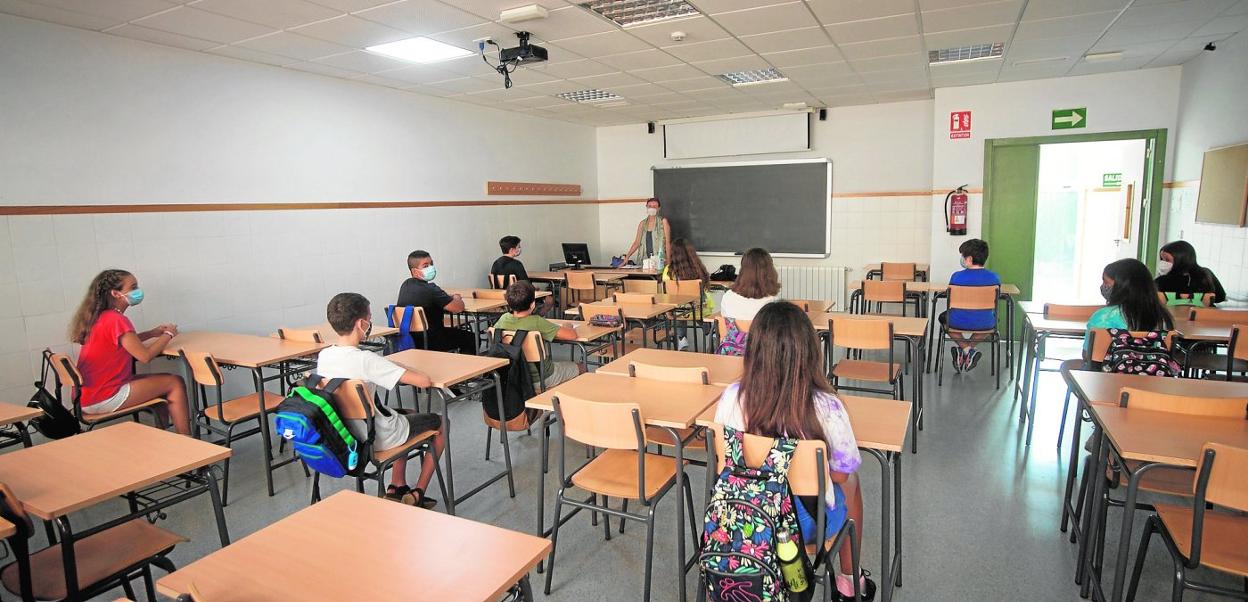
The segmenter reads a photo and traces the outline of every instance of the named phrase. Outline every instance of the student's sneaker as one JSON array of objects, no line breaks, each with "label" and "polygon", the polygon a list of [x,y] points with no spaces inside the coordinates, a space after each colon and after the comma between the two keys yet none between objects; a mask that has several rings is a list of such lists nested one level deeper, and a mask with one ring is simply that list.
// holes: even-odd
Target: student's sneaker
[{"label": "student's sneaker", "polygon": [[968,358],[967,358],[965,370],[968,372],[974,369],[977,365],[982,356],[981,352],[977,350],[972,350]]},{"label": "student's sneaker", "polygon": [[962,361],[963,357],[958,346],[950,348],[952,363],[956,373],[961,373],[963,368],[962,365]]},{"label": "student's sneaker", "polygon": [[687,337],[680,337],[678,341],[678,351],[683,351],[687,349],[689,345]]}]

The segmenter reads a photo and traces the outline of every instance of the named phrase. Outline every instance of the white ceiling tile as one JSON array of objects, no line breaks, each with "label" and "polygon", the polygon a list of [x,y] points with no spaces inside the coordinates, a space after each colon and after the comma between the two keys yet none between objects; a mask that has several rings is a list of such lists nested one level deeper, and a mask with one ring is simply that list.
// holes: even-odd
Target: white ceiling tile
[{"label": "white ceiling tile", "polygon": [[1089,52],[1100,52],[1119,51],[1123,53],[1125,59],[1129,60],[1131,59],[1146,58],[1151,59],[1155,58],[1162,53],[1167,51],[1175,45],[1175,41],[1154,41],[1152,42],[1115,46],[1104,45],[1099,43],[1093,47]]},{"label": "white ceiling tile", "polygon": [[209,50],[208,52],[240,60],[273,65],[282,66],[289,64],[296,61],[296,59],[258,51],[240,46],[222,46]]},{"label": "white ceiling tile", "polygon": [[821,99],[830,107],[853,106],[872,104],[876,103],[874,96],[870,94],[850,94],[852,95],[829,97],[825,97]]},{"label": "white ceiling tile", "polygon": [[359,72],[339,68],[312,62],[296,62],[285,66],[286,68],[291,69],[324,75],[349,79],[363,74]]},{"label": "white ceiling tile", "polygon": [[172,10],[136,20],[134,24],[163,31],[227,44],[273,32],[272,28],[188,7],[179,7]]},{"label": "white ceiling tile", "polygon": [[537,69],[549,75],[563,79],[607,74],[617,71],[617,69],[590,59],[579,60],[555,64],[543,65],[536,65]]},{"label": "white ceiling tile", "polygon": [[664,93],[644,96],[634,96],[639,102],[643,102],[649,105],[652,105],[656,103],[671,102],[684,98],[683,94],[668,91]]},{"label": "white ceiling tile", "polygon": [[106,19],[120,23],[137,19],[177,6],[180,3],[162,0],[34,0],[36,4],[63,10]]},{"label": "white ceiling tile", "polygon": [[760,57],[754,56],[747,56],[728,59],[723,59],[708,61],[694,63],[694,66],[706,73],[714,75],[740,71],[765,69],[771,66]]},{"label": "white ceiling tile", "polygon": [[[501,45],[508,47],[515,46],[517,41],[514,31],[496,23],[484,23],[479,25],[448,31],[444,31],[428,34],[428,37],[461,48],[478,53],[478,47],[474,41],[488,36]],[[487,46],[487,54],[497,50]]]},{"label": "white ceiling tile", "polygon": [[563,8],[568,5],[562,0],[450,0],[457,8],[491,20],[496,20],[503,10],[532,4],[536,4],[549,9]]},{"label": "white ceiling tile", "polygon": [[446,98],[463,95],[456,92],[435,87],[426,83],[421,85],[414,85],[405,91],[416,93],[427,96]]},{"label": "white ceiling tile", "polygon": [[637,70],[631,72],[632,75],[639,77],[647,81],[659,83],[669,81],[692,78],[702,76],[702,72],[691,66],[686,64],[651,69]]},{"label": "white ceiling tile", "polygon": [[1004,65],[998,78],[998,82],[1043,79],[1059,77],[1065,74],[1072,64],[1071,60],[1054,63],[1040,63],[1018,66],[1008,63]]},{"label": "white ceiling tile", "polygon": [[618,30],[609,32],[578,37],[561,39],[556,42],[556,46],[567,49],[583,57],[592,58],[648,49],[652,46],[622,31]]},{"label": "white ceiling tile", "polygon": [[1175,2],[1167,2],[1140,6],[1138,1],[1124,12],[1116,25],[1131,27],[1160,26],[1179,21],[1207,21],[1233,5],[1236,0],[1184,0]]},{"label": "white ceiling tile", "polygon": [[632,99],[664,97],[673,93],[671,91],[657,84],[645,83],[641,84],[618,86],[613,87],[612,91],[619,95]]},{"label": "white ceiling tile", "polygon": [[[523,96],[509,99],[507,104],[523,107],[534,108],[544,106],[549,106],[552,102],[552,98],[548,96]],[[524,89],[516,87],[510,90],[514,92],[527,93]]]},{"label": "white ceiling tile", "polygon": [[1091,35],[1096,37],[1112,22],[1119,13],[1111,12],[1090,13],[1071,17],[1062,17],[1020,22],[1015,35],[1015,41],[1024,40],[1070,37]]},{"label": "white ceiling tile", "polygon": [[1192,34],[1204,24],[1200,21],[1177,21],[1159,25],[1128,27],[1115,24],[1108,30],[1098,43],[1101,47],[1130,45],[1145,40],[1153,41],[1180,40]]},{"label": "white ceiling tile", "polygon": [[822,101],[826,103],[826,98],[850,94],[861,94],[867,92],[867,87],[859,81],[853,82],[847,81],[845,83],[833,86],[828,86],[816,88],[810,88],[807,90]]},{"label": "white ceiling tile", "polygon": [[1029,2],[1023,17],[1024,22],[1038,20],[1067,17],[1084,14],[1100,12],[1111,12],[1117,15],[1131,0],[1046,0],[1042,2]]},{"label": "white ceiling tile", "polygon": [[289,28],[339,16],[343,12],[314,4],[306,0],[267,0],[260,2],[253,0],[201,0],[193,4],[195,8],[231,17],[280,29]]},{"label": "white ceiling tile", "polygon": [[22,0],[0,0],[0,13],[4,13],[68,26],[91,30],[101,30],[126,22],[120,18],[95,16],[33,3]]},{"label": "white ceiling tile", "polygon": [[455,30],[484,24],[486,21],[477,15],[471,14],[433,0],[404,0],[355,13],[355,16],[416,35],[425,35],[437,32]]},{"label": "white ceiling tile", "polygon": [[850,62],[854,69],[859,72],[888,71],[902,69],[909,69],[914,70],[928,68],[928,57],[918,53],[913,54],[898,55],[860,59],[856,59]]},{"label": "white ceiling tile", "polygon": [[687,62],[691,62],[754,55],[751,50],[735,39],[723,39],[713,41],[679,45],[663,48],[667,53]]},{"label": "white ceiling tile", "polygon": [[369,74],[351,79],[354,81],[390,88],[402,90],[406,90],[412,87],[410,83]]},{"label": "white ceiling tile", "polygon": [[734,35],[741,36],[766,33],[779,30],[804,28],[818,25],[804,2],[794,2],[789,4],[785,4],[718,14],[713,17],[716,21]]},{"label": "white ceiling tile", "polygon": [[875,97],[878,102],[899,102],[930,99],[934,96],[929,88],[918,89],[876,93]]},{"label": "white ceiling tile", "polygon": [[[478,55],[468,56],[428,64],[440,70],[443,70],[463,76],[489,76],[497,73],[495,69],[483,62]],[[405,63],[403,64],[409,65],[412,63]]]},{"label": "white ceiling tile", "polygon": [[368,9],[395,1],[396,0],[313,0],[318,4],[345,12],[351,12]]},{"label": "white ceiling tile", "polygon": [[427,65],[418,65],[377,73],[378,76],[414,84],[429,84],[454,78],[455,74]]},{"label": "white ceiling tile", "polygon": [[[527,84],[534,84],[560,80],[561,78],[545,73],[539,69],[535,69],[522,66],[512,74],[513,85],[521,81]],[[484,79],[489,79],[496,78],[502,83],[502,75],[495,73],[477,75],[476,77]]]},{"label": "white ceiling tile", "polygon": [[1248,0],[1240,0],[1239,2],[1222,13],[1222,16],[1235,16],[1248,14]]},{"label": "white ceiling tile", "polygon": [[829,39],[827,34],[821,26],[791,30],[786,30],[763,34],[743,37],[739,39],[755,52],[760,53],[782,52],[828,45]]},{"label": "white ceiling tile", "polygon": [[828,63],[800,66],[783,69],[784,75],[790,79],[800,83],[811,82],[824,82],[847,78],[857,78],[849,63],[843,62]]},{"label": "white ceiling tile", "polygon": [[924,36],[925,47],[929,50],[936,50],[978,44],[1004,42],[1008,40],[1015,27],[1011,25],[1000,25],[989,27],[941,32],[928,34]]},{"label": "white ceiling tile", "polygon": [[700,77],[687,79],[663,82],[661,85],[666,88],[680,92],[711,88],[725,88],[729,85],[722,80],[708,75]]},{"label": "white ceiling tile", "polygon": [[1146,65],[1150,68],[1179,65],[1183,64],[1197,57],[1202,51],[1199,49],[1183,49],[1179,50],[1171,49],[1155,58],[1155,59]]},{"label": "white ceiling tile", "polygon": [[576,82],[568,80],[555,80],[553,81],[526,85],[524,82],[517,82],[516,87],[521,89],[528,93],[540,95],[551,95],[560,93],[585,89],[584,86]]},{"label": "white ceiling tile", "polygon": [[1013,65],[1013,62],[1056,57],[1066,57],[1072,60],[1079,58],[1096,40],[1096,36],[1077,36],[1061,38],[1029,40],[1016,40],[1006,51],[1005,57],[1007,64]]},{"label": "white ceiling tile", "polygon": [[286,32],[280,32],[241,42],[235,45],[255,50],[301,60],[308,60],[345,52],[352,49],[347,47],[300,35]]},{"label": "white ceiling tile", "polygon": [[762,55],[769,63],[781,69],[789,67],[843,61],[844,57],[835,46],[827,45],[827,46],[772,53],[766,53]]},{"label": "white ceiling tile", "polygon": [[925,10],[921,12],[924,33],[926,33],[982,27],[1004,24],[1013,24],[1017,22],[1023,6],[1023,0],[1006,0],[1006,1],[940,10]]},{"label": "white ceiling tile", "polygon": [[840,44],[840,50],[845,57],[850,59],[869,58],[881,56],[889,56],[903,54],[921,54],[923,50],[921,38],[915,36],[898,38],[884,39],[853,44]]},{"label": "white ceiling tile", "polygon": [[900,37],[918,34],[918,24],[916,18],[911,14],[848,22],[830,25],[827,28],[834,41],[838,44],[864,42],[879,39]]},{"label": "white ceiling tile", "polygon": [[984,4],[989,4],[1000,0],[919,0],[919,7],[921,11],[936,10],[954,8]]},{"label": "white ceiling tile", "polygon": [[[658,47],[701,42],[727,38],[729,34],[721,27],[710,19],[704,16],[696,16],[686,18],[671,20],[627,28],[628,33],[648,43]],[[672,40],[671,34],[676,31],[684,32],[685,36],[683,41],[677,42]]]},{"label": "white ceiling tile", "polygon": [[808,3],[821,23],[829,24],[907,14],[913,15],[915,10],[914,0],[808,0]]},{"label": "white ceiling tile", "polygon": [[624,71],[672,66],[682,64],[682,61],[660,50],[652,49],[641,51],[601,57],[596,60]]},{"label": "white ceiling tile", "polygon": [[1091,63],[1086,61],[1082,61],[1071,68],[1067,74],[1072,76],[1111,72],[1132,70],[1142,68],[1148,63],[1150,59],[1137,59],[1129,60],[1125,59],[1120,61],[1101,62]]},{"label": "white ceiling tile", "polygon": [[546,40],[556,41],[564,39],[585,36],[592,34],[619,31],[616,25],[584,9],[574,6],[568,6],[560,9],[550,11],[548,18],[517,23],[515,27],[532,33]]},{"label": "white ceiling tile", "polygon": [[162,45],[199,51],[221,45],[216,42],[209,41],[134,25],[126,24],[109,30],[108,33],[115,35],[149,42]]},{"label": "white ceiling tile", "polygon": [[372,73],[403,68],[412,65],[412,63],[393,59],[365,51],[352,51],[350,52],[316,59],[315,62],[344,69],[366,73]]},{"label": "white ceiling tile", "polygon": [[712,15],[718,13],[729,12],[771,5],[788,3],[794,0],[691,0],[691,3],[703,13]]},{"label": "white ceiling tile", "polygon": [[291,31],[311,37],[357,49],[399,40],[411,37],[410,33],[352,16],[341,17],[293,29]]},{"label": "white ceiling tile", "polygon": [[874,86],[886,83],[905,82],[926,81],[928,77],[927,72],[921,69],[905,69],[889,71],[871,72],[859,73],[862,80],[871,86]]},{"label": "white ceiling tile", "polygon": [[1248,14],[1230,16],[1220,16],[1210,21],[1190,35],[1194,36],[1232,35],[1242,31],[1248,30]]},{"label": "white ceiling tile", "polygon": [[641,79],[626,73],[617,72],[595,76],[589,76],[572,79],[576,83],[582,85],[587,89],[607,89],[614,86],[633,85],[637,84],[648,83]]},{"label": "white ceiling tile", "polygon": [[497,80],[480,78],[470,77],[468,78],[460,78],[438,82],[433,82],[431,85],[438,88],[455,92],[466,93],[476,92],[494,89],[503,87],[503,82],[501,76]]}]

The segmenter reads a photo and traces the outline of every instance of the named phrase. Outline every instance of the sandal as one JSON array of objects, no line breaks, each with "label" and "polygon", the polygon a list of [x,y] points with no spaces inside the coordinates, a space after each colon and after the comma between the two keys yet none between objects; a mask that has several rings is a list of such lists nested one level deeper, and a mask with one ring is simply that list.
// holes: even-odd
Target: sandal
[{"label": "sandal", "polygon": [[406,486],[397,487],[393,485],[388,485],[384,498],[386,499],[403,503],[406,505],[414,505],[415,498],[412,495],[413,491],[410,487]]},{"label": "sandal", "polygon": [[[426,496],[424,490],[417,488],[411,489],[414,498],[411,504],[426,509],[432,509],[437,506],[438,501],[436,499]],[[404,503],[407,503],[405,499]]]}]

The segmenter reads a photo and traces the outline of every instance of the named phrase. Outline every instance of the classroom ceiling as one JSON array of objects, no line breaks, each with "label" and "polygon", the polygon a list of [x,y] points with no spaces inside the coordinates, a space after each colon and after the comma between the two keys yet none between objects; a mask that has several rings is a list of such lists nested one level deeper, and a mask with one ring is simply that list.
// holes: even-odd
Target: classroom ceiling
[{"label": "classroom ceiling", "polygon": [[[588,125],[610,125],[771,109],[801,101],[814,108],[930,98],[934,88],[1178,65],[1197,56],[1206,45],[1248,29],[1248,0],[688,0],[698,11],[687,17],[624,28],[568,0],[0,0],[1,12],[182,48]],[[516,45],[517,30],[532,31],[534,42],[549,49],[550,62],[520,69],[512,76],[514,88],[504,90],[502,78],[476,55],[428,65],[413,64],[365,52],[364,47],[422,35],[475,52],[474,40],[489,36],[507,48]],[[1005,45],[1002,59],[944,65],[928,65],[929,50],[998,42]],[[789,81],[733,88],[715,74],[776,67]],[[570,102],[555,95],[589,89],[608,90],[626,100],[606,107]],[[538,3],[550,11],[546,18],[507,25],[499,20],[501,10]],[[1117,60],[1089,62],[1084,54],[1122,52]],[[683,41],[673,41],[672,32],[685,32]]]}]

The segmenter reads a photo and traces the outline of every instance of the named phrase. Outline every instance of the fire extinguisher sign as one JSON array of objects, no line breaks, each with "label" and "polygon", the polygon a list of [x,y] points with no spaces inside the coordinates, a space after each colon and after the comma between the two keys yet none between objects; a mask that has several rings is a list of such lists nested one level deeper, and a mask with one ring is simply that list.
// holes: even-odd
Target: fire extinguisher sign
[{"label": "fire extinguisher sign", "polygon": [[955,111],[950,113],[949,132],[950,139],[966,139],[971,137],[971,111]]}]

